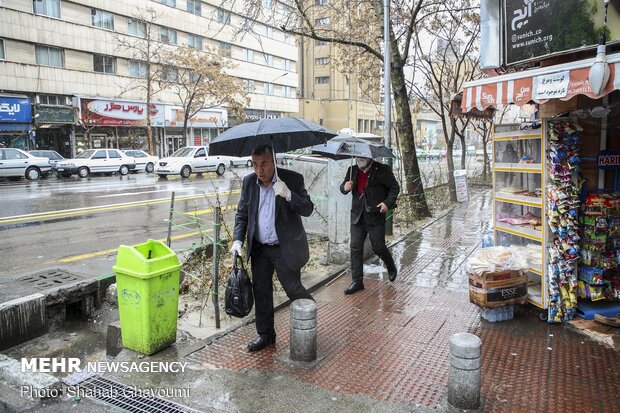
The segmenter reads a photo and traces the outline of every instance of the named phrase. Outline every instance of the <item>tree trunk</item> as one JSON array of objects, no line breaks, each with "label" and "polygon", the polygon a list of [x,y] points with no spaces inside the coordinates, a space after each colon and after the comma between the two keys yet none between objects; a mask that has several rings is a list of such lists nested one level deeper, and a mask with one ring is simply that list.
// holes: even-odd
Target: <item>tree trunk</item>
[{"label": "tree trunk", "polygon": [[411,210],[415,217],[430,217],[431,215],[426,199],[415,148],[414,133],[411,112],[401,57],[395,41],[392,41],[392,61],[391,76],[396,114],[396,123],[397,135],[400,140],[401,153],[400,154],[403,166],[405,185],[406,183],[406,192],[410,199]]},{"label": "tree trunk", "polygon": [[461,145],[461,169],[466,169],[466,153],[465,138],[464,133],[463,135],[459,135],[459,137]]}]

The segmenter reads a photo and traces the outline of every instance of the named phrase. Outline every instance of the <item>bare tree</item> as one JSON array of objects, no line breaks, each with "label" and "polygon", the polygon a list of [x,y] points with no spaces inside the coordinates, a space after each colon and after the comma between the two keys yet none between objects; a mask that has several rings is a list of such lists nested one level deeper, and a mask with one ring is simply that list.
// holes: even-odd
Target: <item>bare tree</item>
[{"label": "bare tree", "polygon": [[[374,66],[374,73],[377,72],[378,62],[383,62],[385,57],[382,51],[383,25],[383,0],[333,0],[327,1],[305,0],[283,0],[278,2],[267,0],[221,0],[222,7],[239,10],[251,20],[264,21],[288,33],[337,45],[344,48],[357,57],[355,64],[361,67]],[[410,57],[411,44],[416,33],[416,27],[435,13],[442,7],[443,0],[414,0],[408,1],[392,0],[389,31],[391,48],[391,70],[390,74],[394,98],[395,116],[395,129],[401,151],[405,178],[405,191],[414,215],[421,217],[430,216],[417,159],[414,138],[414,130],[409,102],[409,95],[404,69]]]},{"label": "bare tree", "polygon": [[249,104],[250,99],[244,88],[243,81],[229,74],[235,68],[231,61],[209,49],[204,52],[185,46],[180,46],[166,54],[167,62],[170,66],[168,73],[173,73],[173,78],[168,77],[162,80],[167,83],[167,88],[173,92],[179,99],[183,108],[183,137],[186,137],[189,120],[201,110],[225,106],[231,115],[241,119],[245,116],[244,110]]},{"label": "bare tree", "polygon": [[[453,97],[462,89],[464,83],[479,76],[478,65],[478,50],[476,49],[480,28],[479,16],[471,0],[445,0],[435,14],[426,20],[424,25],[417,26],[415,40],[415,58],[412,65],[414,69],[414,78],[411,84],[412,92],[416,97],[425,102],[440,117],[445,143],[448,168],[448,178],[451,200],[456,202],[456,190],[454,178],[454,143],[457,136],[460,140],[462,149],[462,165],[464,169],[465,155],[465,132],[471,121],[468,117],[449,116]],[[434,39],[427,42],[422,39]]]},{"label": "bare tree", "polygon": [[143,93],[146,104],[146,124],[148,148],[149,154],[154,155],[154,144],[150,110],[151,104],[155,97],[161,90],[162,63],[165,52],[165,43],[161,42],[160,26],[156,23],[161,19],[161,15],[154,7],[148,6],[143,9],[139,9],[137,13],[132,16],[129,21],[133,36],[118,33],[114,34],[117,47],[130,55],[131,63],[130,74],[133,78],[128,84],[124,85],[121,95],[136,90]]}]

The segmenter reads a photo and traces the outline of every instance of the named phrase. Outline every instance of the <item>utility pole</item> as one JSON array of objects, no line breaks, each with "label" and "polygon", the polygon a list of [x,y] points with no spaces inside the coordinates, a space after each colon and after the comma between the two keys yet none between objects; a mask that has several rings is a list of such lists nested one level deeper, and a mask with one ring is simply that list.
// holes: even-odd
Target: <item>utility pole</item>
[{"label": "utility pole", "polygon": [[[384,98],[384,137],[385,145],[391,149],[391,83],[390,79],[391,67],[390,29],[390,0],[384,0],[384,76],[383,80]],[[389,209],[386,213],[385,231],[386,235],[393,235],[393,211]],[[391,167],[393,166],[392,158],[388,158],[387,164]]]}]

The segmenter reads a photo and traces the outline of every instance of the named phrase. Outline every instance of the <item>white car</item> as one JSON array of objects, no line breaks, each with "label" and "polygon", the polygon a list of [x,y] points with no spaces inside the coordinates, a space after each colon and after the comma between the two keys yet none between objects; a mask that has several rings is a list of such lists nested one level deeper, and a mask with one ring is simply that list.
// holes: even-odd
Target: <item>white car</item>
[{"label": "white car", "polygon": [[223,175],[227,165],[230,165],[230,158],[222,156],[208,156],[208,147],[204,146],[188,146],[177,150],[170,156],[160,159],[155,169],[156,173],[163,178],[169,175],[179,175],[183,178],[187,178],[193,173],[214,172],[218,175]]},{"label": "white car", "polygon": [[240,167],[244,166],[245,167],[252,167],[252,161],[251,156],[241,157],[235,157],[229,156],[228,159],[230,159],[230,166]]},{"label": "white car", "polygon": [[11,180],[19,180],[22,176],[29,180],[36,180],[40,178],[42,174],[47,174],[51,169],[49,158],[37,157],[19,149],[13,148],[0,148],[0,177],[7,177]]},{"label": "white car", "polygon": [[113,149],[92,149],[81,152],[72,159],[67,159],[57,164],[57,173],[64,177],[68,177],[72,174],[76,174],[81,178],[85,178],[91,174],[96,173],[107,173],[109,174],[117,172],[123,175],[127,175],[129,171],[135,169],[135,160],[127,156],[119,150]]},{"label": "white car", "polygon": [[146,152],[141,150],[124,150],[123,153],[129,157],[133,157],[135,161],[136,165],[135,171],[138,172],[142,170],[146,171],[148,173],[154,172],[155,166],[159,160],[159,157],[150,155]]}]

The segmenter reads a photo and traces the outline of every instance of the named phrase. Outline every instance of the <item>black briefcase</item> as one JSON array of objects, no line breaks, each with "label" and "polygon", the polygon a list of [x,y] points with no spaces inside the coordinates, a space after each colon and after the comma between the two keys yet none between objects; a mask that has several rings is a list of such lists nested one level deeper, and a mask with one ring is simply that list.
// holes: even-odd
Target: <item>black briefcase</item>
[{"label": "black briefcase", "polygon": [[[251,312],[254,301],[252,283],[246,270],[243,265],[243,260],[235,254],[233,269],[229,277],[227,286],[225,292],[225,310],[228,315],[240,318],[247,316]],[[238,259],[241,264],[238,267]]]}]

